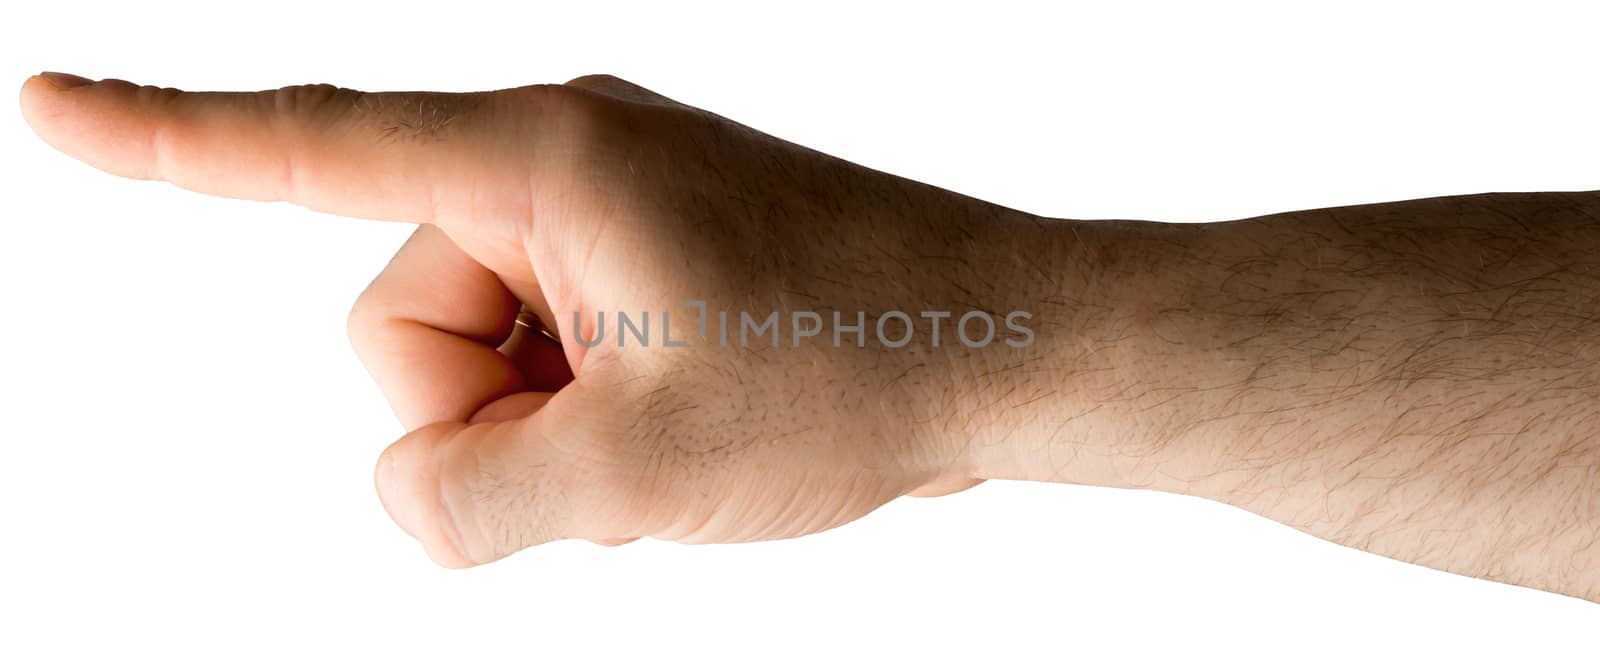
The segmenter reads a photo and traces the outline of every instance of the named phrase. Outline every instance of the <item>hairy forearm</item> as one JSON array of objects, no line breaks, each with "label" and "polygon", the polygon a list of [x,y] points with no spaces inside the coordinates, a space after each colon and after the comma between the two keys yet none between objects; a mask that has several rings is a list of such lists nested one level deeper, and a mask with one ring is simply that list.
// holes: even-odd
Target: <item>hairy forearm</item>
[{"label": "hairy forearm", "polygon": [[1153,489],[1203,496],[1242,507],[1336,542],[1440,569],[1600,600],[1600,302],[1600,196],[1592,193],[1467,196],[1302,212],[1205,225],[1064,221],[1049,243],[1071,268],[1072,279],[1031,284],[1057,395],[1027,408],[1010,408],[978,445],[978,470],[988,477],[1062,481]]}]

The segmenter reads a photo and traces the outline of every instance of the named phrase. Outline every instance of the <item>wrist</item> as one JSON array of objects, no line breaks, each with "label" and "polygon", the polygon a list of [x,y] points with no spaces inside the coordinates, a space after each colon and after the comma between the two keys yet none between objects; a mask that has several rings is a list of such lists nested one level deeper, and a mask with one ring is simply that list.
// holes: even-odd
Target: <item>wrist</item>
[{"label": "wrist", "polygon": [[1200,371],[1199,360],[1176,353],[1155,325],[1162,311],[1175,304],[1184,283],[1168,260],[1185,258],[1200,229],[1190,226],[1142,222],[1043,220],[1032,226],[1013,226],[1001,245],[1018,264],[993,264],[998,278],[1009,286],[1008,301],[1031,313],[1035,337],[1030,347],[989,349],[977,365],[972,386],[981,426],[976,427],[969,448],[973,477],[1061,482],[1106,486],[1178,489],[1153,477],[1150,468],[1165,459],[1156,456],[1176,450],[1163,442],[1171,423],[1154,420],[1141,408],[1174,397],[1160,377]]}]

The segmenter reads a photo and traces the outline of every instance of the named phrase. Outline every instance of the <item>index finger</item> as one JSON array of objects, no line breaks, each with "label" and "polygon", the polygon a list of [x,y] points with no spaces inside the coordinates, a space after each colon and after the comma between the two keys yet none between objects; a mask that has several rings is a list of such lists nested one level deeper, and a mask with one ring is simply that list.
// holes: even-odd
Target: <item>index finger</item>
[{"label": "index finger", "polygon": [[429,223],[451,213],[487,210],[527,210],[531,146],[526,142],[508,143],[503,136],[508,131],[537,140],[538,130],[522,126],[539,123],[541,86],[482,93],[366,93],[325,85],[295,86],[260,92],[185,92],[111,80],[95,81],[49,72],[29,78],[20,92],[23,115],[37,134],[54,148],[107,172],[128,178],[164,180],[201,193],[252,200],[289,201],[319,211],[363,218]]}]

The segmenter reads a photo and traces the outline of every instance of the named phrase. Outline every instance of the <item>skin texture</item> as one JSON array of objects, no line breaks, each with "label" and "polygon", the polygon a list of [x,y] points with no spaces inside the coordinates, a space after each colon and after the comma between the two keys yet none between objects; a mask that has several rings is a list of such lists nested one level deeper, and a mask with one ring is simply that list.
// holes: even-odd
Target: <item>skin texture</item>
[{"label": "skin texture", "polygon": [[[1465,196],[1312,211],[1205,225],[1043,219],[851,164],[752,130],[608,76],[477,94],[379,93],[306,85],[259,93],[186,93],[119,82],[35,76],[21,89],[26,119],[51,146],[108,172],[235,198],[290,201],[322,212],[421,224],[350,312],[351,340],[409,432],[380,457],[376,480],[386,510],[440,564],[464,568],[563,537],[613,544],[644,536],[698,543],[787,538],[842,525],[901,495],[942,495],[994,477],[1157,489],[1224,501],[1343,544],[1459,573],[1600,600],[1600,450],[1596,330],[1600,317],[1600,197],[1591,193]],[[711,312],[866,314],[866,341],[835,348],[824,335],[793,346],[785,319],[779,341],[723,346],[694,330],[698,312],[681,301],[703,300]],[[1030,312],[1033,344],[965,347],[946,318],[936,347],[925,319],[908,346],[890,349],[871,334],[877,315],[889,311]],[[670,313],[677,346],[575,343],[595,337],[595,312]],[[512,325],[520,307],[537,315],[563,344]]]}]

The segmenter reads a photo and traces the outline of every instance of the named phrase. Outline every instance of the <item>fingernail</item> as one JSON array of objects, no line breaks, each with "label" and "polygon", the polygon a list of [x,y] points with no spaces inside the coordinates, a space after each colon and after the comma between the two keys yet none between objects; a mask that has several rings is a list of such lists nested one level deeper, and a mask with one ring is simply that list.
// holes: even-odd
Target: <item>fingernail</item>
[{"label": "fingernail", "polygon": [[66,90],[94,83],[94,81],[86,78],[71,74],[58,72],[45,71],[40,73],[41,78],[42,77],[58,90]]}]

